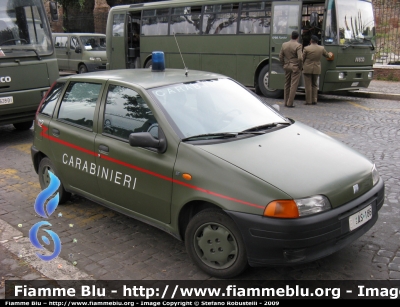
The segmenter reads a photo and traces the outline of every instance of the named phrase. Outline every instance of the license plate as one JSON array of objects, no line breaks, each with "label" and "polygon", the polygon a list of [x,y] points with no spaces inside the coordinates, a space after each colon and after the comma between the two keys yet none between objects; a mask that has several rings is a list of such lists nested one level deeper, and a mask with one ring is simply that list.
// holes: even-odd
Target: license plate
[{"label": "license plate", "polygon": [[350,231],[351,231],[359,227],[364,224],[372,218],[372,206],[370,205],[365,208],[350,216],[349,219],[349,225]]},{"label": "license plate", "polygon": [[9,97],[0,97],[0,105],[12,104],[13,102],[13,97],[11,96]]},{"label": "license plate", "polygon": [[350,85],[353,86],[358,86],[359,84],[359,82],[354,82]]}]

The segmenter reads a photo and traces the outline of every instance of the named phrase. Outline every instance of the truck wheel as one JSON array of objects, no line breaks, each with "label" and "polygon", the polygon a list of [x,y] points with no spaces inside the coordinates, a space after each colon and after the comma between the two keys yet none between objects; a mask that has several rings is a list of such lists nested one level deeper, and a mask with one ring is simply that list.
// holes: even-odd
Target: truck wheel
[{"label": "truck wheel", "polygon": [[219,278],[230,278],[240,274],[248,267],[247,255],[242,237],[234,222],[223,211],[216,209],[206,209],[195,215],[190,221],[186,230],[185,237],[185,243],[188,254],[194,263],[205,272],[212,276]]},{"label": "truck wheel", "polygon": [[[268,84],[269,76],[269,66],[267,63],[262,69],[258,77],[258,86],[259,90],[265,97],[270,98],[278,99],[283,98],[284,94],[284,90],[280,89],[277,89],[269,88]],[[279,68],[279,72],[283,71],[283,68]]]},{"label": "truck wheel", "polygon": [[[38,169],[39,180],[41,188],[43,191],[50,183],[50,177],[48,171],[50,171],[57,176],[56,172],[55,174],[55,169],[52,163],[49,158],[45,157],[40,161]],[[59,202],[60,204],[64,203],[69,200],[70,196],[71,198],[71,193],[67,192],[64,188],[62,182],[61,182],[58,190],[59,194]]]},{"label": "truck wheel", "polygon": [[151,59],[146,63],[145,68],[150,68],[151,70],[152,66],[152,60]]},{"label": "truck wheel", "polygon": [[28,121],[24,122],[16,123],[13,124],[14,128],[21,131],[25,130],[29,130],[32,126],[33,125],[33,121]]},{"label": "truck wheel", "polygon": [[81,64],[78,69],[78,74],[87,73],[88,71],[87,67],[85,66],[87,65]]}]

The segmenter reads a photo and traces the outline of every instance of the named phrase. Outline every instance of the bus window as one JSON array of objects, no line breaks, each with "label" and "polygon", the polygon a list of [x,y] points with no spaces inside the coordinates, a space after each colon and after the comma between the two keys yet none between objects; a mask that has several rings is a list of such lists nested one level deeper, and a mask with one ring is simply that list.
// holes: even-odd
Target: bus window
[{"label": "bus window", "polygon": [[143,11],[142,26],[142,35],[148,36],[153,35],[168,35],[168,23],[169,9],[160,9],[156,10],[149,10]]},{"label": "bus window", "polygon": [[112,32],[112,36],[123,36],[124,34],[124,27],[125,15],[123,14],[115,14],[113,17],[113,23]]},{"label": "bus window", "polygon": [[337,36],[337,24],[335,10],[336,12],[335,4],[334,0],[329,0],[328,3],[326,17],[325,36],[324,38],[325,44],[336,44],[338,43]]},{"label": "bus window", "polygon": [[289,5],[275,5],[275,11],[273,29],[273,34],[282,34],[291,35],[292,31],[299,30],[298,23],[297,19],[299,15],[298,7]]},{"label": "bus window", "polygon": [[225,4],[221,5],[209,5],[205,6],[204,10],[203,21],[203,34],[236,34],[237,32],[238,8],[238,4]]},{"label": "bus window", "polygon": [[173,8],[171,13],[170,30],[170,34],[200,34],[200,25],[201,7],[181,7],[179,8]]},{"label": "bus window", "polygon": [[239,31],[240,34],[270,34],[271,14],[271,6],[269,2],[266,6],[264,2],[257,2],[255,3],[243,3],[241,16],[240,20]]}]

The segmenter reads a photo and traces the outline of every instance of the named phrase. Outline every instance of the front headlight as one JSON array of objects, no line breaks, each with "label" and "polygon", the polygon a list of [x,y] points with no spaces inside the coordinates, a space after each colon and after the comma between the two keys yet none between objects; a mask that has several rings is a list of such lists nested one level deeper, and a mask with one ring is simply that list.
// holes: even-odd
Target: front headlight
[{"label": "front headlight", "polygon": [[379,182],[379,177],[380,177],[376,167],[375,164],[374,164],[372,168],[372,175],[373,185],[377,184],[378,180]]},{"label": "front headlight", "polygon": [[309,198],[299,199],[295,199],[296,204],[299,210],[299,215],[301,216],[305,216],[314,214],[329,210],[331,207],[329,200],[324,196],[321,195],[317,195]]},{"label": "front headlight", "polygon": [[99,57],[90,57],[89,59],[92,61],[101,61],[103,60]]},{"label": "front headlight", "polygon": [[321,195],[317,195],[312,197],[300,199],[288,200],[276,200],[269,203],[266,207],[264,211],[264,216],[270,217],[281,218],[296,218],[311,215],[329,210],[331,209],[331,205],[327,197]]}]

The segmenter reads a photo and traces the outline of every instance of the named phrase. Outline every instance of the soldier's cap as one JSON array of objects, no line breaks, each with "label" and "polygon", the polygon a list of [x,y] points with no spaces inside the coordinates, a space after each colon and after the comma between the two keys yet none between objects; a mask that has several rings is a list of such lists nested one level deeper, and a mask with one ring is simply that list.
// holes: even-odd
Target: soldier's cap
[{"label": "soldier's cap", "polygon": [[311,40],[317,43],[319,40],[318,36],[314,35],[312,35],[311,38]]}]

